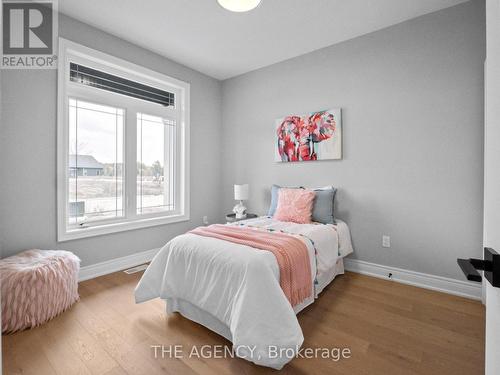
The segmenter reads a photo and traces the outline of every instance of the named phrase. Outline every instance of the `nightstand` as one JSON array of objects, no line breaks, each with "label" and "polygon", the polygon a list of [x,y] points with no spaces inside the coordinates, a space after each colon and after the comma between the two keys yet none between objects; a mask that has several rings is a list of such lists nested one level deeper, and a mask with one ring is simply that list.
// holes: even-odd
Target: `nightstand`
[{"label": "nightstand", "polygon": [[259,216],[255,214],[247,214],[245,218],[241,219],[236,219],[236,213],[226,214],[226,222],[228,223],[232,223],[237,222],[243,220],[251,219],[256,218]]}]

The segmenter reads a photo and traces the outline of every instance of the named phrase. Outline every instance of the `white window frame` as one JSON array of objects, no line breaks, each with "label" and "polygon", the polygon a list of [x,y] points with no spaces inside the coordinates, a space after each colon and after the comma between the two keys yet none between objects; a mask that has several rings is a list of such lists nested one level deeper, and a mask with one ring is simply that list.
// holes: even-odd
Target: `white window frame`
[{"label": "white window frame", "polygon": [[[189,183],[189,151],[190,84],[65,39],[59,37],[57,156],[57,204],[58,238],[59,242],[185,221],[190,220]],[[124,156],[123,187],[124,217],[120,218],[86,223],[81,227],[68,224],[68,198],[69,112],[68,101],[70,97],[80,100],[122,108],[130,112],[124,114],[123,144]],[[137,112],[176,120],[176,158],[175,162],[176,174],[175,203],[176,209],[167,213],[137,214],[136,199],[137,195],[136,178],[137,154],[137,125],[136,116]],[[175,108],[167,107],[99,89],[84,86],[70,81],[69,67],[70,61],[141,83],[175,93]]]}]

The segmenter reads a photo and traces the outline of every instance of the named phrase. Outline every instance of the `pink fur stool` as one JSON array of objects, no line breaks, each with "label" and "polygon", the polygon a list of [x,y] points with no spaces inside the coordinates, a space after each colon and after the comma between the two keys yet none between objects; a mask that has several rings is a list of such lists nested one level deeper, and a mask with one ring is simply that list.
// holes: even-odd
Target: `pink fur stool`
[{"label": "pink fur stool", "polygon": [[16,255],[0,260],[1,304],[2,312],[2,333],[12,333],[20,330],[37,326],[49,320],[67,309],[79,299],[78,290],[78,276],[80,265],[80,259],[71,252],[56,250],[27,250]]}]

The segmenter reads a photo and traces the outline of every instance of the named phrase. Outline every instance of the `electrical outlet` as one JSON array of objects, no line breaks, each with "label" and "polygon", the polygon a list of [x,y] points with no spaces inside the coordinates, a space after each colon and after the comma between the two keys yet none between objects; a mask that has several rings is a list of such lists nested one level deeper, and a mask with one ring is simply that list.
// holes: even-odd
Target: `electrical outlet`
[{"label": "electrical outlet", "polygon": [[204,225],[208,225],[209,224],[208,217],[209,216],[203,216],[202,221]]},{"label": "electrical outlet", "polygon": [[386,235],[383,235],[382,238],[382,247],[386,248],[390,248],[391,247],[390,240],[390,236]]}]

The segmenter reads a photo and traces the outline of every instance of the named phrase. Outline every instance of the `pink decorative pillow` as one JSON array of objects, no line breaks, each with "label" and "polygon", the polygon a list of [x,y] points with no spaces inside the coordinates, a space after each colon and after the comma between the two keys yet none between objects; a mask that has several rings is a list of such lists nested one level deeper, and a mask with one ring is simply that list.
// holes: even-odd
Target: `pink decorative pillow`
[{"label": "pink decorative pillow", "polygon": [[315,195],[315,191],[304,189],[295,189],[281,188],[279,191],[277,207],[273,218],[280,221],[285,221],[303,224],[311,222],[312,211]]}]

